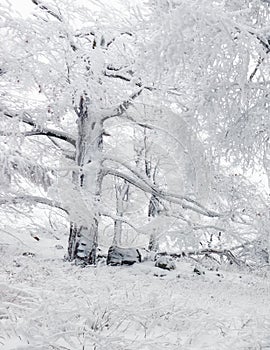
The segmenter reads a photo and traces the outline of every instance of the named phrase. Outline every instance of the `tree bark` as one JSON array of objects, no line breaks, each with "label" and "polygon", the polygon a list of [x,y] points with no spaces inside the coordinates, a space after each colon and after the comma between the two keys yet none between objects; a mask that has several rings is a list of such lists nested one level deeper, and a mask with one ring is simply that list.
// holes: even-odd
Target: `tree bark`
[{"label": "tree bark", "polygon": [[76,162],[80,170],[73,173],[73,182],[78,191],[81,195],[80,200],[84,202],[87,213],[83,213],[84,218],[75,218],[70,224],[70,232],[68,248],[68,258],[70,261],[74,260],[79,264],[96,264],[96,260],[98,243],[98,229],[100,216],[99,207],[103,175],[102,170],[102,158],[101,160],[103,124],[100,118],[90,113],[89,108],[89,101],[85,94],[81,99],[79,108],[77,112],[78,118],[77,122],[78,126],[78,140],[76,144]]}]

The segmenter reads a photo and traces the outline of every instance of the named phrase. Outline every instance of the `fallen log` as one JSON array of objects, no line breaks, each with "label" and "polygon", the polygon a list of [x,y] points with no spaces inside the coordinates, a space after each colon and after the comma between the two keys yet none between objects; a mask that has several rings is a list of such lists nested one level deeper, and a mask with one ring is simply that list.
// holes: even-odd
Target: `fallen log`
[{"label": "fallen log", "polygon": [[[229,262],[230,263],[234,263],[238,265],[239,266],[243,264],[243,261],[240,260],[235,257],[231,250],[225,249],[221,250],[221,249],[206,248],[204,249],[189,251],[183,251],[179,253],[158,252],[156,256],[171,256],[171,257],[176,259],[177,258],[189,257],[200,256],[213,257],[210,255],[217,255],[221,257],[226,257]],[[215,259],[219,264],[221,262],[219,262]]]}]

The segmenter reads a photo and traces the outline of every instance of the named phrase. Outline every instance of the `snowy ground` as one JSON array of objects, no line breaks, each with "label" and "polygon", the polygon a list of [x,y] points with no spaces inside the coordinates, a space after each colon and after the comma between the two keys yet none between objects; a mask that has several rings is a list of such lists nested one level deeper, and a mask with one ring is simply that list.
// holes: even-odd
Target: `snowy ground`
[{"label": "snowy ground", "polygon": [[270,281],[268,273],[255,274],[248,271],[225,270],[211,271],[206,268],[201,268],[206,274],[198,275],[193,272],[195,265],[188,261],[178,261],[177,270],[170,272],[156,268],[149,262],[126,267],[116,267],[100,266],[96,268],[80,268],[62,261],[63,250],[51,249],[51,257],[45,248],[34,256],[23,256],[23,248],[17,249],[15,258],[12,256],[15,248],[9,245],[0,245],[0,349],[51,350],[113,350],[210,349],[216,350],[227,349],[270,349]]}]

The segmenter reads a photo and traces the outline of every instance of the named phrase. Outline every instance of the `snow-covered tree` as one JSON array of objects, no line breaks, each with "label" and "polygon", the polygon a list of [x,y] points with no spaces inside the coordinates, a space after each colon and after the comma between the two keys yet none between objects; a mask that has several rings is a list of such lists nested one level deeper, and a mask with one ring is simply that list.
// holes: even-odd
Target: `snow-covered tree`
[{"label": "snow-covered tree", "polygon": [[[8,6],[3,6],[2,17],[3,22],[2,31],[8,39],[2,49],[2,98],[1,107],[3,128],[2,133],[4,138],[3,147],[7,149],[3,158],[3,176],[13,182],[13,172],[18,171],[23,178],[30,172],[30,177],[43,185],[43,196],[28,195],[26,189],[11,189],[10,195],[3,194],[2,203],[14,203],[20,201],[37,202],[61,208],[68,213],[70,220],[70,232],[68,254],[69,260],[78,259],[88,263],[95,263],[99,223],[103,211],[102,192],[103,178],[107,175],[113,175],[149,194],[171,200],[179,204],[190,199],[162,191],[143,174],[123,160],[106,153],[104,149],[104,138],[110,137],[106,129],[114,118],[121,123],[121,119],[125,118],[138,125],[136,119],[127,112],[133,101],[146,90],[151,90],[141,82],[139,69],[135,65],[137,36],[128,20],[123,17],[116,26],[109,18],[100,16],[97,24],[95,14],[87,8],[79,8],[75,5],[63,3],[56,4],[34,1],[33,15],[24,20],[14,15]],[[38,152],[34,157],[38,164],[25,164],[27,158],[25,154],[33,153],[34,148]],[[195,203],[195,207],[205,215],[215,215]],[[50,163],[54,158],[52,169],[46,169],[43,163]],[[48,173],[52,182],[48,192],[44,185],[49,182]],[[110,16],[118,14],[116,10]],[[14,156],[18,159],[14,165]]]},{"label": "snow-covered tree", "polygon": [[[209,178],[208,199],[214,202],[223,214],[222,222],[225,217],[230,218],[225,226],[231,231],[230,225],[241,211],[245,212],[245,217],[240,220],[246,222],[247,211],[243,208],[243,200],[255,205],[253,184],[257,182],[256,195],[262,198],[261,202],[266,210],[269,205],[267,196],[269,191],[267,185],[258,185],[259,181],[265,181],[265,177],[268,173],[269,125],[268,121],[269,105],[268,101],[269,87],[268,61],[269,57],[269,3],[261,0],[247,1],[156,1],[149,2],[148,23],[152,30],[151,38],[144,47],[145,73],[149,72],[148,79],[155,80],[155,87],[159,87],[164,98],[170,100],[189,127],[202,142],[213,175]],[[234,188],[238,200],[232,204],[230,197],[230,188]],[[254,226],[251,225],[253,213],[245,230],[254,232]],[[220,183],[218,174],[228,179]],[[248,191],[246,186],[249,181],[251,186]],[[256,233],[260,236],[258,224]],[[173,91],[167,87],[175,86]],[[239,240],[244,241],[239,233]],[[234,177],[235,173],[242,175]]]},{"label": "snow-covered tree", "polygon": [[[242,196],[234,208],[226,191],[229,185],[224,183],[220,187],[217,174],[226,177],[237,168],[244,177],[246,168],[266,166],[269,127],[267,123],[268,93],[267,73],[269,4],[258,0],[233,2],[215,1],[149,1],[132,8],[127,2],[120,2],[115,5],[97,4],[82,6],[79,1],[32,1],[31,14],[25,18],[18,17],[8,2],[1,5],[1,33],[6,38],[1,48],[1,124],[2,172],[1,205],[39,203],[57,208],[65,212],[70,223],[68,259],[95,264],[100,225],[104,217],[110,218],[115,225],[115,237],[120,235],[121,222],[140,233],[160,224],[160,220],[174,220],[170,224],[176,231],[201,232],[193,238],[199,242],[204,235],[206,242],[212,236],[211,229],[219,237],[221,231],[229,232],[242,205]],[[166,218],[154,219],[141,230],[135,218],[125,216],[121,207],[127,189],[134,192],[132,200],[149,204],[165,203]],[[136,166],[133,140],[129,136],[136,127],[149,131],[149,143],[154,140],[156,159],[161,159],[158,170],[161,177],[166,175],[166,183],[155,178],[155,172],[149,172],[149,160],[145,156],[146,168]],[[117,206],[110,207],[105,184],[112,189],[116,182]],[[169,155],[183,165],[175,167],[171,162],[161,162]],[[131,142],[126,145],[116,140],[115,131]]]}]

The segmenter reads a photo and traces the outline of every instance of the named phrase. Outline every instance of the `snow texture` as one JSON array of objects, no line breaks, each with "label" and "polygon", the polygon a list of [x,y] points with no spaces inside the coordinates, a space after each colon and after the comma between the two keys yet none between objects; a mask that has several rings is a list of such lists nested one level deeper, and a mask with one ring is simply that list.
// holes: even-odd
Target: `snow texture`
[{"label": "snow texture", "polygon": [[25,256],[21,250],[2,245],[0,259],[0,349],[7,350],[65,349],[74,350],[83,349],[110,350],[209,349],[268,349],[270,345],[269,271],[259,275],[247,271],[219,270],[198,267],[205,272],[200,275],[194,272],[195,265],[185,260],[178,261],[175,271],[166,271],[155,267],[153,262],[138,263],[131,266],[111,266],[101,265],[96,268],[91,267],[81,268],[63,261],[61,257],[61,250],[55,249],[54,258],[43,252]]}]

